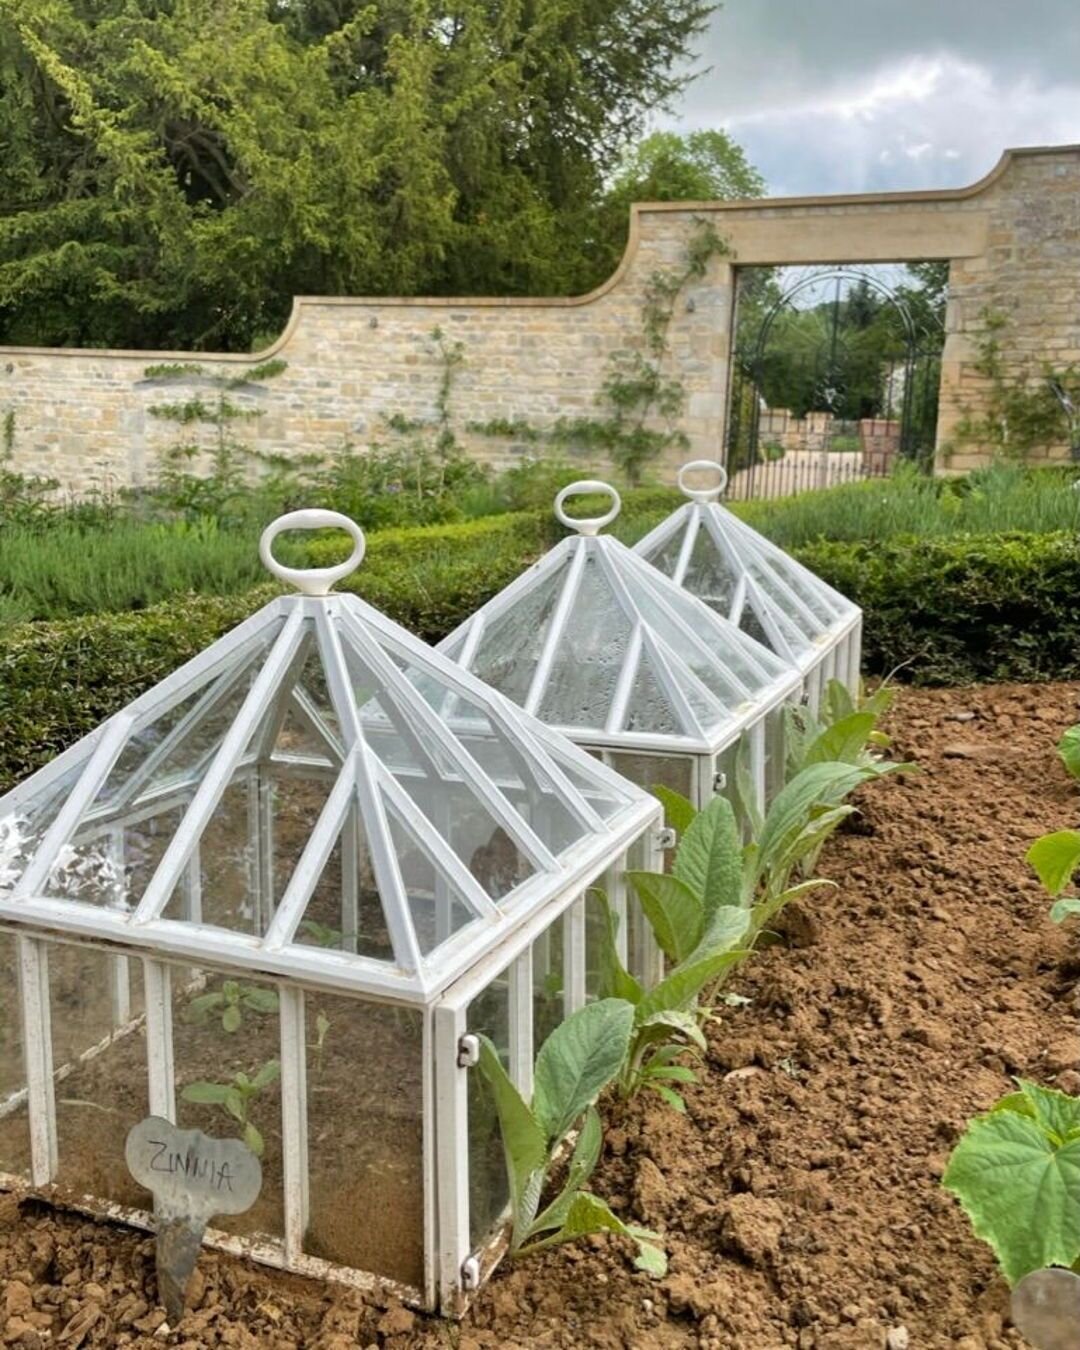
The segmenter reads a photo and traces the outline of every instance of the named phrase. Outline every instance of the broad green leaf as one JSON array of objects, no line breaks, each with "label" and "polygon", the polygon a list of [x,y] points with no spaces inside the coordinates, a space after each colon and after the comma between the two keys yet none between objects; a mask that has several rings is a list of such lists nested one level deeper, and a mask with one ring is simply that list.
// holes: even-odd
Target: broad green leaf
[{"label": "broad green leaf", "polygon": [[747,954],[743,950],[720,952],[699,960],[687,962],[677,968],[645,995],[637,1009],[637,1024],[642,1025],[655,1014],[663,1011],[688,1009],[705,986]]},{"label": "broad green leaf", "polygon": [[836,888],[837,882],[822,878],[812,878],[788,888],[774,896],[768,896],[751,910],[751,922],[750,931],[755,934],[766,928],[772,921],[790,902],[815,889],[826,887]]},{"label": "broad green leaf", "polygon": [[238,982],[231,980],[224,980],[222,986],[222,993],[224,998],[231,1001],[237,1000],[240,996],[241,988]]},{"label": "broad green leaf", "polygon": [[569,1210],[564,1225],[555,1236],[556,1241],[565,1242],[594,1233],[608,1231],[631,1239],[638,1245],[639,1253],[635,1264],[655,1275],[664,1275],[667,1267],[666,1258],[662,1250],[652,1241],[657,1235],[649,1230],[627,1224],[611,1211],[604,1201],[588,1192],[579,1192]]},{"label": "broad green leaf", "polygon": [[560,1140],[618,1072],[626,1056],[634,1018],[634,1006],[622,999],[605,999],[587,1005],[562,1022],[547,1038],[537,1056],[534,1073],[533,1115],[548,1141]]},{"label": "broad green leaf", "polygon": [[825,693],[825,703],[829,722],[834,725],[855,712],[855,704],[846,686],[834,677],[827,682]]},{"label": "broad green leaf", "polygon": [[864,750],[875,725],[875,716],[869,712],[851,712],[834,722],[823,731],[808,748],[804,763],[838,762],[854,764]]},{"label": "broad green leaf", "polygon": [[636,1006],[645,992],[637,979],[627,971],[619,956],[616,941],[618,926],[618,917],[603,891],[597,888],[588,892],[588,898],[594,900],[603,907],[606,920],[602,933],[602,945],[600,955],[600,997],[622,999]]},{"label": "broad green leaf", "polygon": [[683,837],[674,862],[674,876],[688,887],[700,900],[706,923],[720,906],[740,906],[743,902],[743,868],[742,845],[732,804],[725,797],[715,796],[697,816]]},{"label": "broad green leaf", "polygon": [[708,925],[696,950],[690,954],[689,960],[699,960],[733,948],[736,944],[740,943],[749,931],[752,923],[752,914],[751,910],[730,906],[722,906],[717,909]]},{"label": "broad green leaf", "polygon": [[873,713],[878,720],[882,717],[891,709],[895,701],[897,690],[896,686],[884,683],[875,691],[873,695],[861,697],[859,705],[861,710]]},{"label": "broad green leaf", "polygon": [[1080,1100],[1057,1090],[1043,1087],[1028,1080],[1018,1079],[1017,1083],[1023,1096],[1030,1105],[1036,1120],[1044,1129],[1063,1140],[1080,1130]]},{"label": "broad green leaf", "polygon": [[756,783],[751,769],[748,738],[744,738],[740,745],[736,758],[735,781],[736,799],[749,825],[750,837],[756,839],[760,834],[764,823],[764,819],[759,803]]},{"label": "broad green leaf", "polygon": [[1070,916],[1080,914],[1080,898],[1074,897],[1065,897],[1057,900],[1051,909],[1050,914],[1051,920],[1056,923],[1061,923]]},{"label": "broad green leaf", "polygon": [[1051,896],[1057,897],[1070,882],[1073,875],[1080,866],[1080,830],[1062,830],[1042,836],[1033,843],[1026,855],[1026,861],[1032,866],[1043,885]]},{"label": "broad green leaf", "polygon": [[1058,754],[1070,775],[1075,778],[1080,778],[1080,725],[1074,725],[1064,733],[1057,747]]},{"label": "broad green leaf", "polygon": [[230,1086],[226,1091],[223,1103],[226,1110],[239,1122],[244,1122],[247,1113],[244,1094],[235,1086]]},{"label": "broad green leaf", "polygon": [[280,1062],[276,1060],[269,1060],[259,1070],[252,1081],[252,1086],[257,1089],[262,1089],[279,1078],[280,1074]]},{"label": "broad green leaf", "polygon": [[[626,875],[627,882],[632,886],[661,948],[672,961],[680,961],[695,949],[702,936],[704,917],[702,902],[690,887],[676,876],[653,872],[629,871]],[[679,851],[680,856],[687,845],[685,840]]]},{"label": "broad green leaf", "polygon": [[220,1105],[224,1103],[227,1093],[232,1090],[229,1085],[206,1082],[195,1082],[183,1088],[181,1092],[182,1099],[193,1104],[207,1104]]},{"label": "broad green leaf", "polygon": [[224,1010],[222,1017],[222,1026],[226,1032],[233,1033],[237,1031],[242,1024],[242,1015],[239,1006],[235,1004],[229,1004]]},{"label": "broad green leaf", "polygon": [[664,1040],[675,1034],[684,1038],[703,1052],[707,1049],[707,1042],[696,1017],[693,1013],[675,1009],[668,1009],[653,1013],[635,1025],[635,1046]]},{"label": "broad green leaf", "polygon": [[260,1132],[250,1121],[244,1124],[243,1141],[255,1156],[261,1158],[264,1152],[264,1144],[263,1137]]},{"label": "broad green leaf", "polygon": [[758,876],[786,855],[792,843],[809,822],[815,807],[835,805],[873,774],[868,768],[829,761],[809,765],[798,773],[779,793],[770,807],[759,837],[755,868]]},{"label": "broad green leaf", "polygon": [[689,800],[680,793],[661,785],[652,785],[649,790],[663,805],[666,824],[676,830],[680,839],[684,836],[697,814],[697,810]]},{"label": "broad green leaf", "polygon": [[499,1121],[510,1188],[513,1218],[512,1244],[515,1248],[521,1244],[530,1228],[537,1209],[547,1161],[546,1141],[541,1128],[506,1072],[492,1043],[486,1036],[481,1036],[478,1069],[491,1091]]},{"label": "broad green leaf", "polygon": [[1080,1138],[1056,1145],[1036,1120],[1007,1109],[974,1119],[954,1150],[943,1178],[943,1185],[958,1197],[978,1236],[988,1242],[996,1254],[1006,1279],[1012,1285],[1031,1271],[1052,1265],[1071,1266],[1080,1256]]},{"label": "broad green leaf", "polygon": [[256,987],[249,987],[244,990],[243,1001],[250,1008],[261,1013],[277,1012],[279,1004],[278,996],[275,991]]},{"label": "broad green leaf", "polygon": [[599,1115],[594,1107],[589,1107],[585,1115],[568,1169],[566,1181],[560,1194],[536,1219],[529,1235],[562,1227],[576,1194],[592,1173],[599,1158],[602,1141],[602,1127]]},{"label": "broad green leaf", "polygon": [[189,1015],[193,1020],[202,1018],[208,1013],[221,1005],[224,1001],[224,996],[219,992],[200,995],[192,999],[188,1006],[187,1011]]}]

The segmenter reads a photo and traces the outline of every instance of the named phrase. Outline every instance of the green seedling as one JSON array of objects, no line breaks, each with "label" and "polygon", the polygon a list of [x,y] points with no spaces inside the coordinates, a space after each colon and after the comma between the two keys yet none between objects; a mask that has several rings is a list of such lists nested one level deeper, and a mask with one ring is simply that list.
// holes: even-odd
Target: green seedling
[{"label": "green seedling", "polygon": [[256,1156],[262,1158],[265,1146],[263,1136],[249,1118],[251,1104],[264,1089],[279,1078],[280,1072],[280,1061],[272,1060],[262,1065],[253,1078],[239,1071],[229,1083],[219,1083],[200,1081],[190,1084],[182,1090],[181,1096],[184,1101],[194,1104],[221,1106],[240,1126],[241,1138]]},{"label": "green seedling", "polygon": [[1004,1097],[987,1113],[974,1118],[952,1153],[941,1184],[958,1198],[977,1235],[991,1246],[1010,1286],[1029,1273],[1049,1266],[1080,1267],[1080,1099],[1018,1079],[1018,1090]]},{"label": "green seedling", "polygon": [[274,991],[225,979],[220,990],[200,995],[191,1000],[187,1010],[187,1018],[194,1022],[202,1022],[220,1011],[222,1028],[225,1032],[234,1033],[242,1027],[244,1011],[260,1014],[270,1014],[278,1012],[278,994]]},{"label": "green seedling", "polygon": [[1044,887],[1055,902],[1049,912],[1053,922],[1061,923],[1071,915],[1080,914],[1080,897],[1063,895],[1080,866],[1080,831],[1066,829],[1042,836],[1033,843],[1025,856],[1026,860],[1034,869]]},{"label": "green seedling", "polygon": [[299,926],[301,931],[317,945],[329,949],[341,949],[344,943],[345,935],[342,931],[314,920],[304,919]]},{"label": "green seedling", "polygon": [[816,718],[806,706],[790,706],[785,709],[785,738],[787,777],[792,778],[809,764],[824,762],[841,762],[873,768],[880,763],[882,753],[891,746],[891,740],[878,726],[895,701],[895,688],[884,683],[871,695],[854,698],[843,684],[836,680],[830,680]]},{"label": "green seedling", "polygon": [[[636,1266],[658,1277],[666,1273],[666,1257],[651,1231],[622,1221],[601,1198],[584,1189],[599,1159],[603,1129],[594,1103],[602,1090],[616,1077],[626,1057],[634,1018],[634,1008],[620,999],[601,999],[575,1012],[550,1034],[536,1057],[533,1099],[527,1104],[509,1077],[491,1040],[481,1036],[478,1069],[491,1091],[499,1121],[510,1189],[512,1222],[509,1251],[517,1258],[595,1233],[612,1232],[631,1239],[637,1246]],[[577,1126],[578,1133],[561,1190],[540,1209],[555,1160]]]},{"label": "green seedling", "polygon": [[332,1024],[324,1012],[318,1011],[315,1024],[316,1032],[316,1042],[314,1047],[316,1063],[316,1070],[321,1076],[323,1065],[323,1059],[326,1039]]}]

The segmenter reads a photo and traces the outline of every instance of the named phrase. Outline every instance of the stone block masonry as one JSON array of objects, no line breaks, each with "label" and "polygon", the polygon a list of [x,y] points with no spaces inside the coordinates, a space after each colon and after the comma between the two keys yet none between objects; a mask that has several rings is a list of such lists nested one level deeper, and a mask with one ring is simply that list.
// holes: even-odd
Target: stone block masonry
[{"label": "stone block masonry", "polygon": [[566,299],[434,299],[298,298],[285,331],[270,350],[254,355],[0,348],[0,420],[13,411],[12,469],[56,478],[73,493],[151,483],[166,447],[195,433],[209,447],[214,428],[183,428],[150,412],[153,405],[204,395],[208,380],[147,378],[146,368],[164,362],[197,361],[208,373],[238,374],[274,356],[288,363],[282,376],[231,393],[233,402],[263,415],[231,424],[230,432],[260,451],[288,456],[327,455],[348,440],[358,447],[388,440],[387,417],[434,421],[442,369],[432,331],[463,345],[464,363],[455,374],[451,411],[458,440],[482,459],[504,465],[535,446],[467,431],[468,425],[521,419],[541,429],[564,417],[604,415],[598,400],[612,354],[642,343],[641,302],[649,276],[658,268],[680,269],[697,220],[708,220],[729,244],[730,255],[711,259],[706,276],[679,295],[671,325],[665,373],[682,382],[686,395],[682,424],[694,456],[718,457],[724,441],[736,269],[740,264],[825,264],[949,260],[951,268],[938,438],[940,468],[964,469],[986,459],[986,447],[952,445],[958,423],[978,413],[987,385],[974,367],[976,342],[987,310],[1007,316],[1006,359],[1017,376],[1036,376],[1045,360],[1060,368],[1080,360],[1080,146],[1009,150],[989,176],[969,188],[941,191],[720,203],[639,204],[633,208],[627,253],[612,279],[589,295]]}]

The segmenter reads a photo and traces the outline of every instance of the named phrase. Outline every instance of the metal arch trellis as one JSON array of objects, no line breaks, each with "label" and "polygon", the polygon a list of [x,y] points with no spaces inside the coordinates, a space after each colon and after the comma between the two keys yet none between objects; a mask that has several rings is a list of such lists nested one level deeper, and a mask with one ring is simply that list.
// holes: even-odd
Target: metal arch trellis
[{"label": "metal arch trellis", "polygon": [[[833,411],[843,390],[837,387],[838,354],[842,338],[843,286],[861,283],[887,303],[899,318],[904,341],[903,360],[888,372],[886,383],[892,387],[898,376],[902,393],[899,420],[899,455],[925,467],[932,451],[937,412],[937,392],[944,327],[934,315],[929,325],[920,325],[901,294],[874,272],[858,266],[833,266],[818,267],[794,280],[766,309],[747,349],[739,350],[738,309],[735,324],[736,341],[729,392],[724,461],[733,476],[744,469],[741,495],[757,495],[757,479],[774,466],[764,461],[761,452],[764,368],[770,340],[779,315],[794,308],[795,299],[808,290],[832,284],[835,288],[830,304],[826,374],[830,381],[822,388],[823,411]],[[792,481],[787,490],[824,485],[831,479],[815,466],[813,479],[801,483],[790,469],[783,477]],[[864,455],[856,473],[841,476],[868,476],[875,471]],[[739,304],[741,284],[735,295]]]}]

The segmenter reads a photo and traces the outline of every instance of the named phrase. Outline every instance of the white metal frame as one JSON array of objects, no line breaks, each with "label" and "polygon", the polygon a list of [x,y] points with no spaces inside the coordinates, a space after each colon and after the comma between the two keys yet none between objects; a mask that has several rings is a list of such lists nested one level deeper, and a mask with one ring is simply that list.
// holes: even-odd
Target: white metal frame
[{"label": "white metal frame", "polygon": [[[861,649],[861,609],[719,503],[722,485],[711,490],[683,490],[690,499],[636,544],[635,552],[650,562],[680,537],[680,550],[669,579],[683,587],[696,540],[703,529],[738,581],[726,618],[738,624],[748,603],[776,649],[798,667],[803,676],[806,700],[814,712],[818,709],[824,688],[832,677],[840,680],[853,694],[858,690]],[[704,461],[683,468],[721,467]]]}]

